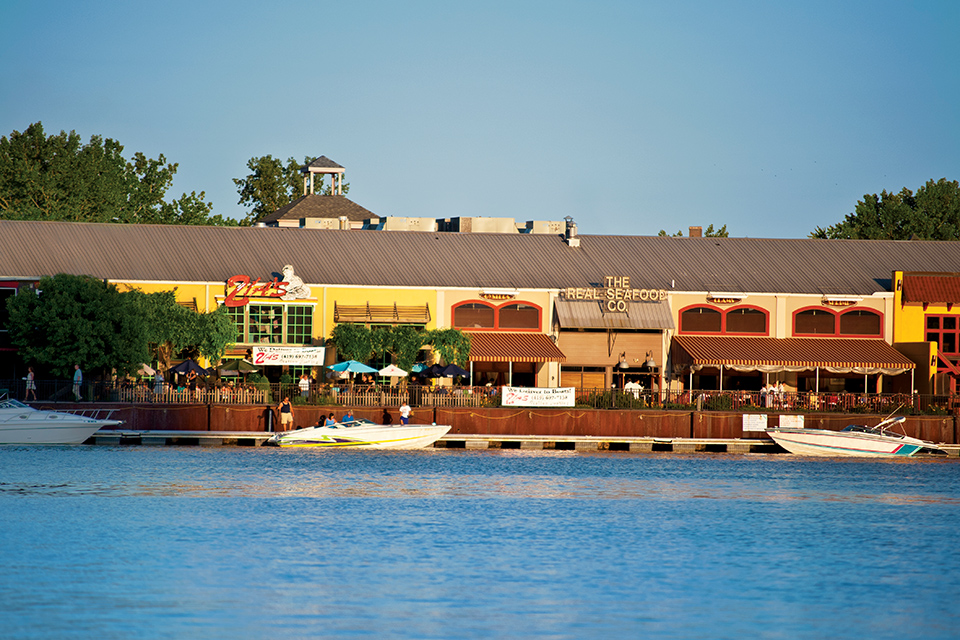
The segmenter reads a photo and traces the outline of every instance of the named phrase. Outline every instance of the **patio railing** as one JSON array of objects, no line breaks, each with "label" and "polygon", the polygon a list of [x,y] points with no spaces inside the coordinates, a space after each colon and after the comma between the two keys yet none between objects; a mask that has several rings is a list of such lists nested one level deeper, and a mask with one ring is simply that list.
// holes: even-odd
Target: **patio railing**
[{"label": "patio railing", "polygon": [[[358,385],[312,386],[305,396],[296,383],[200,384],[194,390],[165,383],[159,388],[152,384],[134,384],[97,381],[84,382],[77,390],[69,380],[42,380],[36,382],[36,400],[46,402],[75,402],[75,390],[83,402],[210,404],[278,404],[283,397],[290,397],[295,404],[365,407],[397,407],[406,402],[412,406],[437,407],[500,407],[500,396],[498,387],[451,387]],[[902,414],[949,415],[960,409],[960,396],[904,394],[873,394],[840,392],[765,394],[755,391],[732,391],[696,390],[683,392],[586,388],[576,390],[576,407],[618,410],[629,409],[662,409],[751,412],[831,412],[885,414],[897,410]],[[5,389],[13,399],[23,400],[26,396],[26,382],[22,380],[0,380],[0,390]]]}]

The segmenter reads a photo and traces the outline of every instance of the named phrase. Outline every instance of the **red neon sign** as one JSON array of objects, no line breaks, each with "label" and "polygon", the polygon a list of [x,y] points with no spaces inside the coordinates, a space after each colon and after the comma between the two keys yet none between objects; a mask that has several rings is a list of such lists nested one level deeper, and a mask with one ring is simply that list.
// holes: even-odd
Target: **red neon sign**
[{"label": "red neon sign", "polygon": [[224,305],[228,307],[237,307],[249,304],[251,297],[280,298],[286,294],[286,288],[289,283],[274,278],[272,281],[260,284],[260,277],[251,283],[250,276],[242,275],[235,275],[227,280],[227,292]]}]

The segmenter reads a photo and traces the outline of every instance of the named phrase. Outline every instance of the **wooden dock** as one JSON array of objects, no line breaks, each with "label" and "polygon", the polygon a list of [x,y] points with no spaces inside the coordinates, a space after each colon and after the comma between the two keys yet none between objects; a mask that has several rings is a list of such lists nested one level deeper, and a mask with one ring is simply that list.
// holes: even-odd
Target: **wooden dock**
[{"label": "wooden dock", "polygon": [[[755,439],[736,439],[660,438],[644,437],[618,438],[583,436],[575,437],[456,434],[444,436],[434,444],[434,448],[481,450],[489,449],[510,450],[559,450],[588,452],[599,451],[645,453],[722,453],[745,454],[750,453],[781,454],[786,452],[769,438]],[[152,431],[105,430],[97,432],[88,442],[97,445],[191,446],[262,446],[273,434],[269,432]],[[960,457],[960,445],[943,445],[949,457]]]}]

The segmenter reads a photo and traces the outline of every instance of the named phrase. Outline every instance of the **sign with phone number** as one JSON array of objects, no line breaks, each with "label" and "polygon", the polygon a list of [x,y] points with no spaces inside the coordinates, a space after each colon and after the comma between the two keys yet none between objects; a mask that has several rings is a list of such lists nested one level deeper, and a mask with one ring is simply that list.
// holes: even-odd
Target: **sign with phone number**
[{"label": "sign with phone number", "polygon": [[262,366],[286,365],[303,366],[322,366],[324,362],[325,347],[258,347],[252,348],[252,360],[255,365]]},{"label": "sign with phone number", "polygon": [[575,407],[575,388],[526,388],[503,386],[502,391],[502,399],[501,406],[550,407]]}]

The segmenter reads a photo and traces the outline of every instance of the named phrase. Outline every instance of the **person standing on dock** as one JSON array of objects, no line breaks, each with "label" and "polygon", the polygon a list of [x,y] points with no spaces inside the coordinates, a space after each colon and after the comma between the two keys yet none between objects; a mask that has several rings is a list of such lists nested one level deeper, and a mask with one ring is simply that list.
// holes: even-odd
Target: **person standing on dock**
[{"label": "person standing on dock", "polygon": [[280,415],[280,419],[281,431],[284,431],[288,429],[287,425],[293,426],[293,416],[294,414],[292,406],[288,396],[285,396],[278,407]]},{"label": "person standing on dock", "polygon": [[79,364],[75,364],[75,371],[73,377],[73,393],[77,402],[81,401],[81,388],[83,376]]},{"label": "person standing on dock", "polygon": [[25,402],[29,400],[32,393],[33,397],[33,401],[37,401],[36,392],[35,374],[32,366],[29,366],[27,375],[25,379],[26,381],[26,392],[24,400]]},{"label": "person standing on dock", "polygon": [[399,410],[401,418],[401,424],[405,425],[409,424],[409,418],[412,414],[412,410],[408,403],[404,402]]}]

